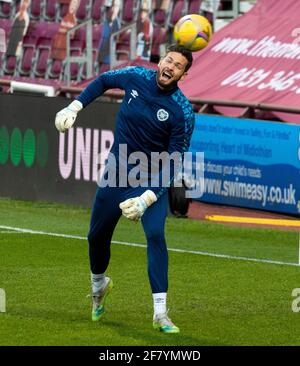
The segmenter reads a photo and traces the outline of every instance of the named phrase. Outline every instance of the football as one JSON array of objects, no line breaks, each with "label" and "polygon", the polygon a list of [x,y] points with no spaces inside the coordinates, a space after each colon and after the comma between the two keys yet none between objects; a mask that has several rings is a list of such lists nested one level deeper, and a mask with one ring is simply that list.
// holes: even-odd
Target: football
[{"label": "football", "polygon": [[176,43],[183,46],[191,51],[198,51],[206,47],[211,39],[212,33],[212,28],[210,23],[206,17],[196,14],[191,14],[183,17],[179,19],[175,25],[173,33],[173,37]]}]

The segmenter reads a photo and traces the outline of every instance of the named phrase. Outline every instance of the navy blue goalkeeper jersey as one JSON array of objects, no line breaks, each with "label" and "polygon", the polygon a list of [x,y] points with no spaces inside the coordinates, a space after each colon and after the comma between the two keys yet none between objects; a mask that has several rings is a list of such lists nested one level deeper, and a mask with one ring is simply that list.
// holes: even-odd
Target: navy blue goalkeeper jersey
[{"label": "navy blue goalkeeper jersey", "polygon": [[[177,86],[173,89],[169,91],[164,91],[158,87],[156,80],[157,71],[151,70],[141,67],[128,67],[121,69],[107,72],[102,74],[89,85],[76,99],[80,101],[84,108],[95,99],[101,95],[107,90],[117,88],[124,90],[125,94],[116,121],[115,136],[113,145],[111,151],[117,158],[120,144],[126,144],[128,157],[131,153],[138,151],[144,152],[150,158],[152,152],[167,152],[171,154],[175,152],[183,153],[188,150],[193,129],[195,119],[192,107],[190,103]],[[158,187],[153,189],[157,196],[161,195],[165,191]]]}]

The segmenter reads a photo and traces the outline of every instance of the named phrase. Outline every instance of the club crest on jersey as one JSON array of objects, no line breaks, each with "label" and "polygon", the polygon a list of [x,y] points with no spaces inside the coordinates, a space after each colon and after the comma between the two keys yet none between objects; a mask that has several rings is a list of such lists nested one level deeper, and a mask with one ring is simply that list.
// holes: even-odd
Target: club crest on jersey
[{"label": "club crest on jersey", "polygon": [[166,110],[162,109],[159,109],[157,113],[157,117],[159,121],[165,121],[169,118],[169,114]]}]

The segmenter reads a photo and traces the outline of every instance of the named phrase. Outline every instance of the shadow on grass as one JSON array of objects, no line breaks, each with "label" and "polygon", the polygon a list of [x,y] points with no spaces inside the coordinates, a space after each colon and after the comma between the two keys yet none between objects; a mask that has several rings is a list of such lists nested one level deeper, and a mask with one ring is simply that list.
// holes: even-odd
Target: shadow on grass
[{"label": "shadow on grass", "polygon": [[[43,337],[49,332],[49,340],[50,344],[64,345],[65,344],[72,345],[72,333],[74,336],[74,345],[91,345],[108,346],[112,345],[125,346],[196,346],[223,345],[215,339],[209,339],[203,335],[203,337],[195,337],[187,334],[182,327],[180,334],[165,334],[152,328],[152,322],[148,320],[142,324],[134,323],[134,318],[127,321],[121,320],[111,320],[112,314],[108,313],[98,322],[91,322],[89,313],[72,311],[52,309],[23,307],[14,312],[9,313],[15,317],[16,328],[20,327],[26,333],[26,328],[29,327],[31,331],[26,335],[30,337],[30,332],[45,332],[45,335],[39,334]],[[63,334],[68,335],[66,342],[57,340],[60,332],[63,340]],[[26,345],[26,339],[23,339],[22,344]],[[47,342],[46,338],[42,341]],[[35,327],[34,322],[37,322]]]},{"label": "shadow on grass", "polygon": [[120,346],[127,346],[126,339],[130,339],[132,345],[143,346],[200,346],[217,345],[216,340],[210,340],[204,337],[202,338],[197,338],[186,334],[182,328],[179,334],[165,334],[153,329],[151,322],[147,323],[148,327],[145,331],[145,326],[139,328],[137,325],[133,326],[129,323],[112,321],[112,320],[103,319],[103,323],[102,323],[105,327],[109,327],[118,333],[123,340],[124,338],[124,343],[121,343]]}]

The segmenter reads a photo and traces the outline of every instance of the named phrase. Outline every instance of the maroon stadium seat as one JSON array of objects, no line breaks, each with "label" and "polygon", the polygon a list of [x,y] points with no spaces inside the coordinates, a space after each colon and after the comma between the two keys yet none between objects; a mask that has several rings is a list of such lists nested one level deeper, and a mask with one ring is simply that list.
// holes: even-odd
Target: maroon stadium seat
[{"label": "maroon stadium seat", "polygon": [[133,19],[133,0],[124,0],[123,4],[122,21],[126,23],[130,23]]},{"label": "maroon stadium seat", "polygon": [[153,16],[154,25],[164,25],[166,22],[166,12],[164,10],[160,9],[156,9],[154,12],[154,18]]},{"label": "maroon stadium seat", "polygon": [[117,41],[116,48],[116,59],[119,60],[129,60],[130,48],[130,31],[127,30],[127,31],[120,33],[120,34]]},{"label": "maroon stadium seat", "polygon": [[32,66],[34,61],[35,51],[36,50],[34,45],[33,45],[25,44],[27,45],[23,45],[22,57],[18,66],[18,75],[23,76],[29,76],[33,73]]},{"label": "maroon stadium seat", "polygon": [[17,61],[18,61],[16,56],[6,56],[5,54],[4,59],[4,61],[2,67],[2,71],[3,75],[12,75],[10,76],[16,75],[17,69]]},{"label": "maroon stadium seat", "polygon": [[56,17],[57,2],[52,0],[45,0],[45,5],[43,15],[44,19],[50,21],[54,21]]},{"label": "maroon stadium seat", "polygon": [[102,13],[102,9],[103,1],[105,0],[94,0],[93,3],[91,14],[91,16],[94,22],[98,22],[98,24],[101,20]]},{"label": "maroon stadium seat", "polygon": [[189,14],[200,14],[200,12],[201,0],[190,0],[189,4],[188,13]]},{"label": "maroon stadium seat", "polygon": [[153,37],[151,52],[151,56],[159,59],[160,55],[160,45],[166,43],[167,41],[167,29],[165,28],[160,27],[156,26],[155,28],[154,26]]},{"label": "maroon stadium seat", "polygon": [[47,71],[46,78],[63,80],[63,75],[64,61],[55,59],[49,62],[48,65]]},{"label": "maroon stadium seat", "polygon": [[30,34],[24,37],[23,45],[22,50],[22,54],[18,67],[18,75],[23,76],[32,76],[33,74],[33,65],[35,60],[37,39],[34,33],[30,33]]},{"label": "maroon stadium seat", "polygon": [[91,7],[91,0],[81,0],[80,4],[76,13],[76,17],[78,22],[82,22],[89,19],[89,14]]},{"label": "maroon stadium seat", "polygon": [[42,1],[40,0],[31,0],[30,7],[30,18],[36,20],[40,19],[41,18],[42,6]]},{"label": "maroon stadium seat", "polygon": [[175,25],[178,20],[183,16],[186,9],[186,1],[184,0],[179,0],[175,2],[174,3],[171,16],[170,25],[171,27]]},{"label": "maroon stadium seat", "polygon": [[46,75],[47,70],[48,66],[48,60],[50,59],[51,47],[51,39],[47,38],[41,38],[37,46],[36,53],[36,61],[34,65],[33,71],[33,75],[36,77],[43,77],[43,79]]},{"label": "maroon stadium seat", "polygon": [[54,36],[58,31],[61,23],[39,21],[41,22],[35,22],[35,28],[34,32],[35,32],[37,38],[47,38],[52,39]]},{"label": "maroon stadium seat", "polygon": [[122,23],[126,23],[124,24],[130,23],[137,19],[137,15],[138,5],[136,0],[124,0],[123,2],[122,19]]}]

